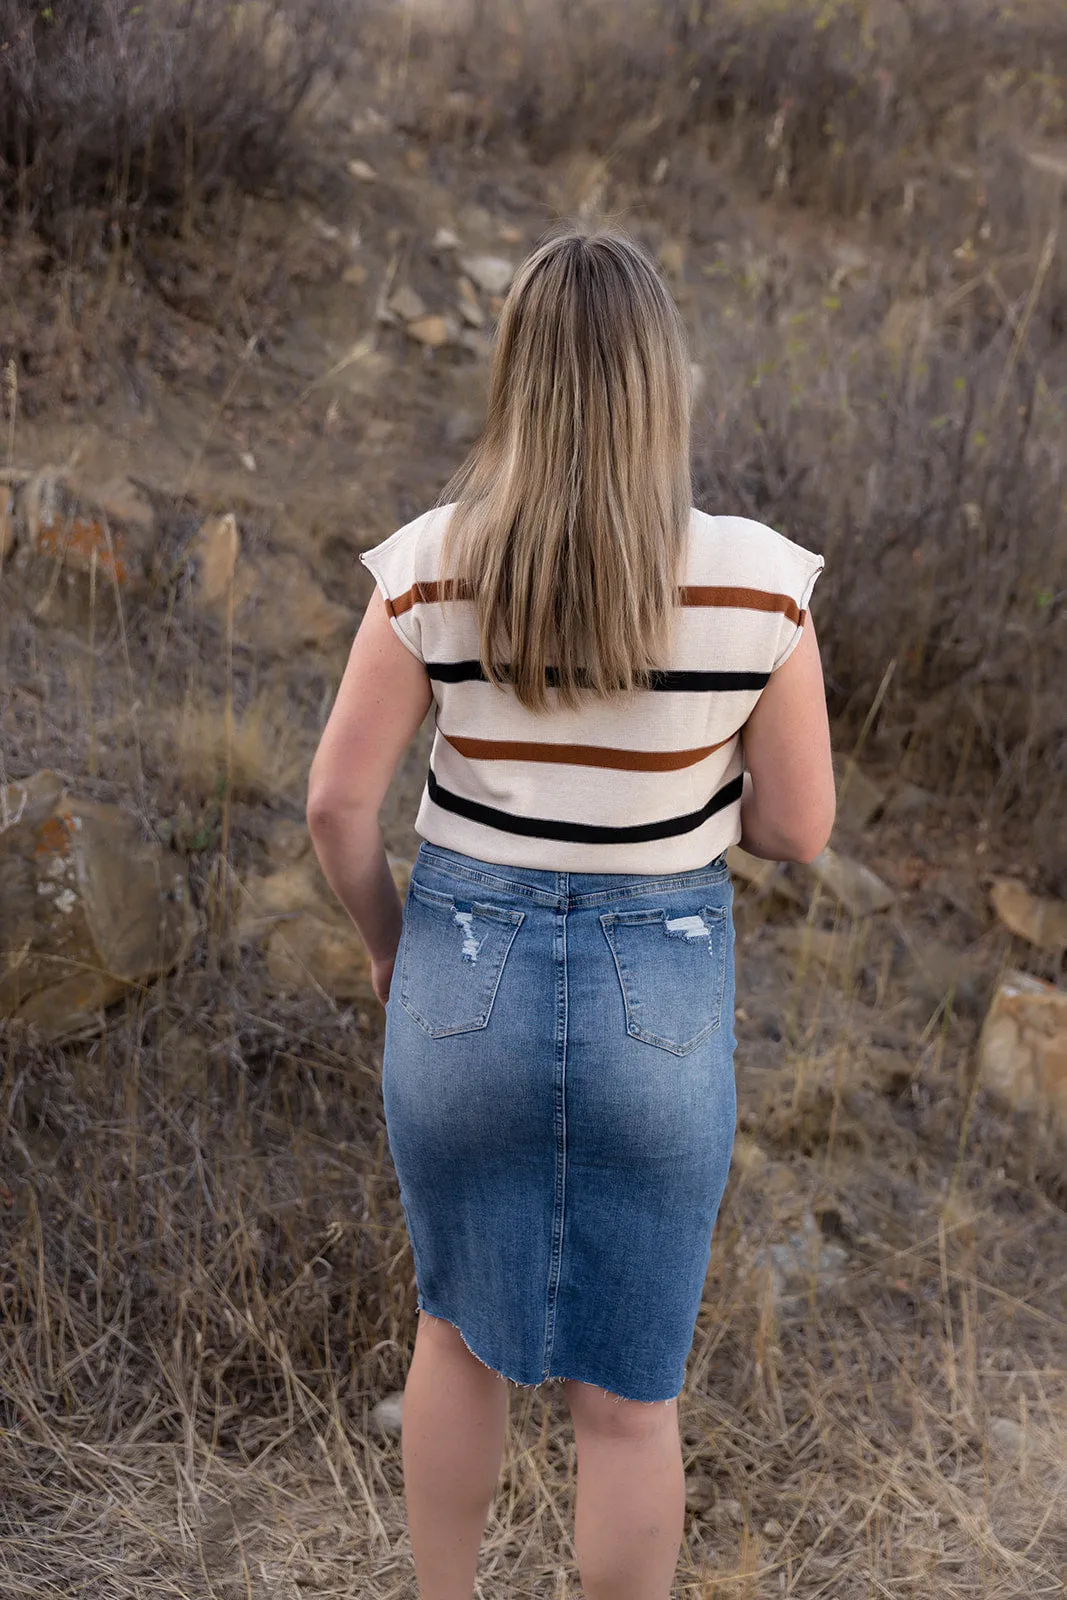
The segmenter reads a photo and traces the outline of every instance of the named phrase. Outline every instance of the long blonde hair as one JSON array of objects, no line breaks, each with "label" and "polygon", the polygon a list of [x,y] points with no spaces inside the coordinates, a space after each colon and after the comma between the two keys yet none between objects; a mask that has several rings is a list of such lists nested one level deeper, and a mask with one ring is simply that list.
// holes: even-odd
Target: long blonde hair
[{"label": "long blonde hair", "polygon": [[585,233],[575,227],[549,238],[522,264],[504,303],[497,332],[485,428],[441,498],[454,504],[442,551],[443,563],[478,607],[481,665],[491,682],[510,685],[522,704],[536,711],[547,707],[546,682],[572,707],[584,691],[604,698],[640,686],[663,657],[672,634],[680,563],[691,506],[689,450],[692,388],[685,329],[675,303],[650,260],[633,240],[614,229]]}]

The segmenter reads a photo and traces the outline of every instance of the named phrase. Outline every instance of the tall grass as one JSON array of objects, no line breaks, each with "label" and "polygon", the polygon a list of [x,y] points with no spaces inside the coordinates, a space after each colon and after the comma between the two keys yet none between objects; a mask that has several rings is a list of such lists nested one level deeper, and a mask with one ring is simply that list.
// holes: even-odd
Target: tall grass
[{"label": "tall grass", "polygon": [[300,114],[343,66],[351,35],[351,7],[338,0],[159,0],[147,5],[126,0],[0,0],[0,217],[15,215],[63,244],[75,229],[174,229],[227,185],[257,188],[286,182],[307,146],[300,136]]},{"label": "tall grass", "polygon": [[[817,609],[839,726],[854,733],[878,701],[876,737],[913,775],[1029,817],[1047,854],[1064,791],[1064,284],[1054,143],[1062,131],[1062,17],[1049,7],[750,4],[458,4],[433,23],[404,5],[375,18],[395,114],[454,158],[550,163],[592,151],[610,205],[631,206],[653,245],[671,244],[703,374],[696,478],[701,503],[768,519],[829,557]],[[166,626],[147,603],[116,629],[45,633],[17,602],[0,606],[0,651],[12,679],[0,729],[1,777],[55,764],[99,799],[124,798],[187,853],[204,934],[184,969],[122,1003],[96,1037],[59,1049],[9,1025],[0,1031],[0,1591],[6,1600],[296,1600],[413,1595],[398,1441],[372,1426],[374,1402],[404,1382],[416,1323],[413,1266],[382,1116],[376,1018],[276,993],[257,954],[239,948],[225,913],[237,879],[260,869],[328,701],[332,666],[235,660],[181,584]],[[903,959],[906,926],[812,927],[791,981],[763,903],[744,919],[739,1062],[742,1129],[680,1407],[689,1502],[677,1593],[700,1600],[900,1594],[1005,1600],[1059,1593],[1067,1560],[1063,1145],[1032,1119],[1007,1120],[974,1086],[974,1026]],[[0,222],[36,227],[61,244],[79,228],[179,231],[217,189],[287,182],[328,11],[184,1],[172,11],[79,0],[39,11],[0,0]],[[479,1592],[563,1600],[577,1592],[572,1535],[577,1458],[561,1395],[514,1392],[504,1464],[484,1547]],[[979,1015],[1008,942],[931,890],[915,908],[963,951]],[[723,185],[768,202],[749,237],[714,212]],[[783,1286],[768,1267],[798,1239],[835,1250]],[[950,876],[962,847],[934,813],[924,847]],[[183,548],[194,527],[183,505],[159,535]],[[832,252],[845,223],[852,256]]]},{"label": "tall grass", "polygon": [[[834,711],[853,732],[890,674],[874,736],[887,759],[907,761],[915,779],[1029,820],[1052,877],[1067,881],[1067,352],[1067,12],[1057,3],[990,4],[990,0],[665,0],[612,6],[593,0],[523,6],[480,0],[417,15],[400,118],[424,135],[502,155],[519,144],[529,158],[560,167],[577,151],[598,180],[573,195],[578,210],[616,212],[656,239],[681,241],[684,293],[707,377],[696,475],[703,505],[760,516],[828,555],[817,604],[829,664]],[[770,203],[759,243],[731,238],[744,197]]]}]

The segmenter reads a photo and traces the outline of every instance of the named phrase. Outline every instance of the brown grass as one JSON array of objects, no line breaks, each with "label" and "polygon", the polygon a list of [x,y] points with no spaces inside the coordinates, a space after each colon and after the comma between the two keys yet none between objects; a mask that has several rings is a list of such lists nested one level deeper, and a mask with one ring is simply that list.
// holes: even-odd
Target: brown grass
[{"label": "brown grass", "polygon": [[332,0],[245,0],[231,7],[220,0],[182,0],[175,5],[135,4],[130,0],[55,0],[48,6],[4,0],[0,4],[0,211],[46,233],[61,252],[84,240],[138,232],[185,230],[227,186],[255,190],[291,182],[296,161],[306,161],[313,146],[299,120],[310,98],[328,90],[348,37],[348,8]]},{"label": "brown grass", "polygon": [[[974,1085],[976,1029],[1000,966],[1032,958],[992,928],[978,876],[972,793],[996,816],[1029,818],[1045,869],[1063,805],[1064,527],[1062,189],[1022,148],[1051,148],[1062,131],[1062,15],[1049,8],[676,5],[601,10],[590,1],[527,13],[486,0],[431,58],[429,28],[411,11],[376,36],[387,102],[445,158],[536,160],[570,205],[621,211],[661,252],[691,323],[704,376],[698,485],[705,503],[764,517],[829,555],[820,617],[840,735],[941,793],[925,822],[869,829],[861,850],[886,876],[925,884],[897,914],[850,929],[816,905],[807,936],[772,899],[742,907],[739,1000],[741,1132],[680,1408],[690,1501],[676,1593],[702,1600],[867,1600],[874,1595],[1006,1600],[1061,1594],[1067,1554],[1067,1202],[1062,1141],[989,1103]],[[225,925],[235,879],[262,869],[277,809],[299,816],[298,769],[336,679],[315,657],[280,663],[233,645],[198,610],[186,576],[81,636],[36,625],[3,572],[0,780],[53,764],[98,798],[121,799],[186,852],[204,932],[185,969],[120,1006],[97,1037],[59,1050],[8,1026],[0,1035],[0,1586],[4,1600],[285,1600],[414,1596],[398,1442],[372,1430],[374,1402],[403,1385],[416,1324],[413,1267],[381,1111],[378,1019],[273,991],[259,955],[238,949]],[[578,1594],[572,1546],[575,1446],[561,1398],[554,1388],[513,1393],[506,1457],[479,1570],[483,1598]],[[197,520],[183,497],[164,520],[159,570],[177,573]],[[69,170],[70,204],[111,205],[107,164]],[[934,938],[966,966],[967,984],[937,992],[921,953]]]},{"label": "brown grass", "polygon": [[[5,1597],[90,1593],[97,1597],[412,1594],[397,1441],[376,1435],[368,1419],[375,1399],[401,1386],[414,1330],[414,1275],[380,1110],[376,1045],[351,1026],[265,993],[256,970],[210,979],[195,969],[139,1001],[90,1052],[43,1050],[9,1036],[3,1078],[7,1172],[2,1329],[0,1567]],[[691,1504],[678,1594],[1022,1596],[1056,1592],[1067,1550],[1063,1470],[1067,1425],[1062,1284],[1065,1219],[1018,1157],[1019,1137],[980,1104],[959,1147],[967,1095],[932,1057],[868,1051],[860,1041],[874,1024],[855,994],[802,989],[794,997],[803,1043],[769,1057],[752,1041],[742,1057],[743,1128],[680,1409]],[[482,1594],[576,1594],[572,1544],[574,1442],[558,1390],[513,1391],[508,1451],[482,1557]],[[769,1252],[794,1236],[805,1214],[819,1219],[811,1270],[774,1295]],[[844,1264],[824,1282],[818,1272],[818,1243],[844,1250]]]},{"label": "brown grass", "polygon": [[255,801],[287,800],[294,805],[302,802],[307,766],[304,747],[273,696],[263,692],[239,713],[188,698],[173,722],[171,736],[177,792],[186,800],[200,803],[212,797],[219,800],[227,794],[236,799]]},{"label": "brown grass", "polygon": [[[1067,669],[1067,456],[1063,388],[1067,362],[1067,13],[1045,0],[1006,6],[981,0],[766,0],[756,5],[712,0],[607,6],[591,0],[529,8],[485,1],[426,12],[408,35],[400,121],[425,137],[487,153],[512,148],[557,168],[577,154],[558,193],[564,209],[618,215],[657,242],[693,320],[706,379],[697,477],[701,504],[765,519],[828,556],[818,596],[834,709],[845,737],[855,735],[888,669],[892,675],[872,740],[920,780],[975,799],[998,825],[1012,813],[1030,818],[1033,839],[1066,840],[1067,714],[1060,687]],[[772,206],[756,241],[722,225],[729,183]],[[1047,859],[1054,880],[1067,884],[1067,842]]]}]

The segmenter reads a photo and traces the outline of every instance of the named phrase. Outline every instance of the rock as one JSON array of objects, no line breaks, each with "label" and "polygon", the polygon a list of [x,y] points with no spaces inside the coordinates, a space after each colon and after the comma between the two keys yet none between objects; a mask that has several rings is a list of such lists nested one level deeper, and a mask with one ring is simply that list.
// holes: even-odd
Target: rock
[{"label": "rock", "polygon": [[64,793],[64,783],[59,774],[49,770],[43,770],[26,779],[17,780],[0,787],[0,832],[17,823],[35,825],[49,816]]},{"label": "rock", "polygon": [[858,949],[853,931],[848,926],[834,929],[818,928],[806,922],[793,926],[785,926],[778,929],[775,935],[776,946],[786,955],[795,974],[818,968],[833,976],[841,984],[855,979],[862,965],[863,951]]},{"label": "rock", "polygon": [[749,854],[736,844],[726,850],[726,860],[732,876],[743,884],[757,899],[772,893],[794,904],[802,904],[802,896],[786,875],[783,863],[760,858]]},{"label": "rock", "polygon": [[431,249],[436,252],[445,252],[457,250],[460,245],[459,236],[451,229],[446,227],[439,227],[436,232],[432,242]]},{"label": "rock", "polygon": [[458,232],[463,236],[473,240],[483,241],[497,236],[497,222],[494,216],[485,206],[469,202],[460,208],[457,217]]},{"label": "rock", "polygon": [[304,857],[310,851],[311,843],[306,824],[283,817],[279,817],[273,822],[267,841],[267,854],[270,861],[282,864],[290,865]]},{"label": "rock", "polygon": [[292,551],[260,551],[253,559],[241,559],[239,528],[232,513],[207,519],[187,548],[196,569],[196,600],[221,626],[227,626],[231,587],[235,635],[240,642],[273,654],[286,655],[301,647],[327,648],[352,631],[353,619],[347,608],[329,599],[314,579],[305,560]]},{"label": "rock", "polygon": [[307,912],[287,915],[269,935],[265,944],[268,972],[275,983],[291,992],[316,986],[341,1003],[368,1002],[373,999],[367,953],[357,932],[351,924],[347,928]]},{"label": "rock", "polygon": [[998,986],[981,1032],[978,1049],[979,1075],[986,1087],[1013,1109],[1037,1113],[1044,1119],[1053,1119],[1067,1132],[1067,991],[1021,972],[1007,971]]},{"label": "rock", "polygon": [[938,804],[937,797],[931,791],[910,783],[904,783],[892,790],[885,803],[884,810],[885,816],[893,820],[906,821],[915,820],[924,816]]},{"label": "rock", "polygon": [[136,819],[122,808],[56,794],[57,775],[42,772],[26,783],[7,785],[2,812],[13,819],[0,832],[0,1017],[36,1024],[49,1039],[64,1039],[95,1027],[98,1013],[123,995],[173,968],[186,952],[196,927],[184,868],[177,854],[141,839]]},{"label": "rock", "polygon": [[449,444],[460,446],[466,446],[472,444],[482,431],[482,420],[480,416],[465,408],[448,411],[444,424],[444,435]]},{"label": "rock", "polygon": [[473,284],[467,276],[461,276],[457,282],[459,311],[462,318],[470,327],[480,328],[484,326],[486,318]]},{"label": "rock", "polygon": [[359,182],[377,182],[377,171],[367,162],[359,158],[352,158],[347,163],[347,172]]},{"label": "rock", "polygon": [[502,243],[510,245],[518,245],[522,243],[523,234],[520,228],[510,224],[501,224],[498,235]]},{"label": "rock", "polygon": [[461,333],[458,341],[461,347],[466,350],[480,360],[488,360],[491,354],[492,347],[489,339],[484,332],[470,328],[465,328]]},{"label": "rock", "polygon": [[705,1478],[696,1478],[688,1474],[685,1483],[685,1502],[687,1510],[699,1514],[710,1510],[716,1504],[716,1491],[712,1481]]},{"label": "rock", "polygon": [[349,286],[359,287],[366,283],[368,274],[366,266],[361,263],[352,263],[345,267],[342,276],[342,282]]},{"label": "rock", "polygon": [[190,543],[189,553],[198,564],[200,598],[205,605],[213,609],[225,604],[234,580],[239,550],[239,535],[236,519],[233,513],[208,517]]},{"label": "rock", "polygon": [[388,309],[406,323],[413,322],[426,316],[427,308],[420,295],[411,287],[405,284],[398,287],[388,300]]},{"label": "rock", "polygon": [[864,829],[884,807],[886,798],[883,790],[863,774],[853,759],[834,754],[833,762],[837,791],[837,825],[858,832]]},{"label": "rock", "polygon": [[387,1436],[400,1436],[402,1428],[403,1391],[394,1391],[387,1395],[375,1405],[370,1414],[370,1421],[379,1432]]},{"label": "rock", "polygon": [[325,648],[348,638],[354,629],[354,619],[348,608],[327,597],[310,573],[306,560],[289,549],[264,557],[255,569],[259,585],[245,597],[237,617],[238,633],[274,656],[284,656],[306,647]]},{"label": "rock", "polygon": [[1067,183],[1067,146],[1051,149],[1034,147],[1025,151],[1026,159],[1037,170]]},{"label": "rock", "polygon": [[37,616],[45,620],[75,625],[83,623],[92,607],[112,605],[116,591],[136,590],[144,581],[155,521],[150,505],[132,483],[120,478],[97,485],[68,476],[51,466],[29,474],[8,474],[5,518],[8,544],[15,546],[14,566],[24,579],[27,598]]},{"label": "rock", "polygon": [[990,1443],[996,1453],[1010,1460],[1018,1459],[1024,1452],[1026,1445],[1026,1433],[1018,1422],[1006,1417],[995,1417],[990,1419],[987,1430]]},{"label": "rock", "polygon": [[908,984],[936,1004],[951,996],[953,1008],[957,1013],[971,1015],[978,1011],[980,1004],[972,958],[935,938],[918,937],[901,927],[898,932],[909,957]]},{"label": "rock", "polygon": [[14,550],[16,537],[14,516],[15,494],[13,486],[0,481],[0,562],[4,561]]},{"label": "rock", "polygon": [[[267,878],[250,880],[242,898],[237,930],[240,940],[263,943],[270,975],[276,982],[292,991],[317,986],[340,1003],[374,1003],[367,951],[355,927],[333,895],[312,852],[307,852]],[[401,896],[405,895],[411,866],[395,860],[390,864]]]},{"label": "rock", "polygon": [[811,863],[805,865],[801,870],[843,907],[849,915],[859,918],[874,914],[887,908],[895,902],[895,893],[870,869],[827,846]]},{"label": "rock", "polygon": [[491,295],[502,295],[506,293],[514,275],[514,265],[507,258],[484,254],[461,257],[460,265],[464,274],[485,293]]},{"label": "rock", "polygon": [[293,856],[282,869],[265,877],[252,877],[244,884],[238,911],[237,932],[240,939],[256,942],[266,937],[282,919],[307,911],[325,918],[340,917],[344,914],[334,900],[313,853],[303,852]]},{"label": "rock", "polygon": [[999,920],[1013,934],[1042,949],[1061,954],[1067,949],[1067,901],[1039,897],[1031,893],[1021,881],[1009,878],[996,878],[991,888],[990,897]]},{"label": "rock", "polygon": [[763,1526],[763,1534],[770,1539],[780,1539],[784,1537],[785,1533],[785,1529],[783,1525],[775,1519],[769,1519]]},{"label": "rock", "polygon": [[755,1268],[769,1271],[773,1297],[777,1304],[787,1304],[808,1293],[812,1288],[821,1289],[839,1283],[848,1260],[848,1252],[843,1245],[827,1240],[814,1215],[806,1209],[799,1228],[791,1232],[785,1240],[763,1247],[756,1252],[753,1264]]},{"label": "rock", "polygon": [[457,327],[450,319],[440,315],[430,315],[415,319],[406,325],[406,331],[409,338],[429,348],[441,348],[454,341],[458,333]]},{"label": "rock", "polygon": [[660,265],[667,276],[676,280],[684,279],[686,254],[684,243],[678,240],[670,239],[664,241],[661,245],[658,252]]}]

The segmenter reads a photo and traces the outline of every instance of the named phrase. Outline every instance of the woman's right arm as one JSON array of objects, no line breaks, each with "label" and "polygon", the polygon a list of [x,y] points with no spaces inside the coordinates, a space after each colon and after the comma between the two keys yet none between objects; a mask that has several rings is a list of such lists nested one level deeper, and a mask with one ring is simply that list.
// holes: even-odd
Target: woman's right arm
[{"label": "woman's right arm", "polygon": [[815,630],[809,610],[800,641],[786,662],[772,674],[741,734],[746,771],[741,813],[742,828],[741,847],[752,854],[766,859],[810,862],[828,843],[835,816],[836,798],[823,674]]}]

